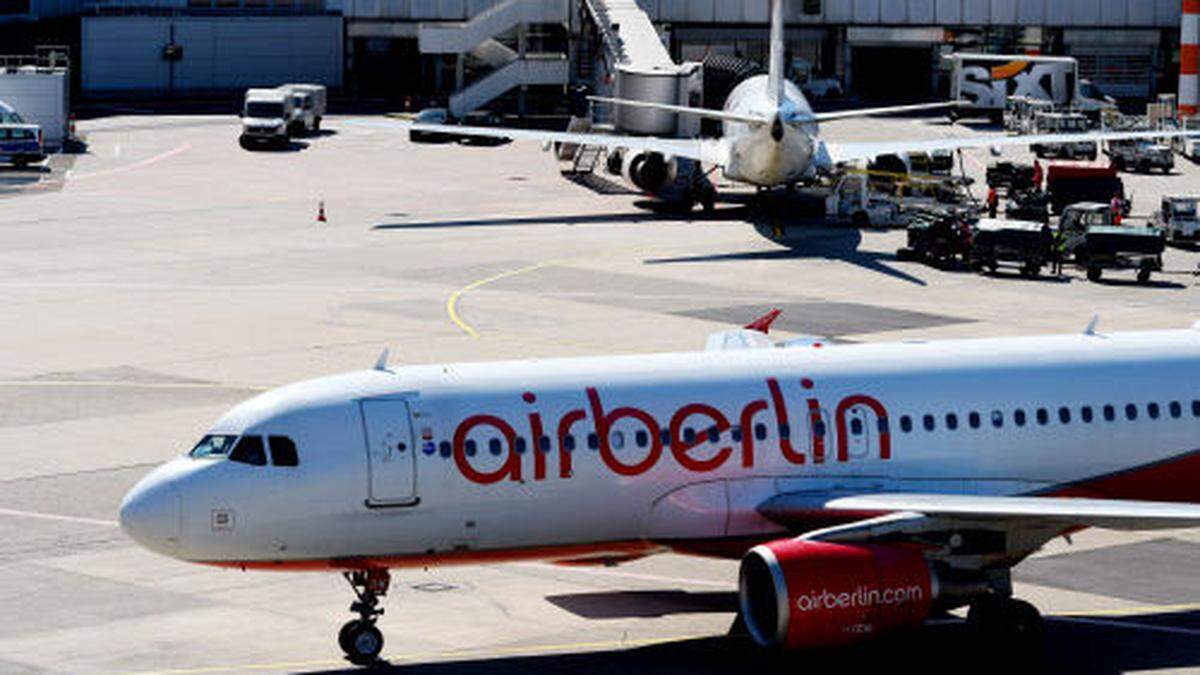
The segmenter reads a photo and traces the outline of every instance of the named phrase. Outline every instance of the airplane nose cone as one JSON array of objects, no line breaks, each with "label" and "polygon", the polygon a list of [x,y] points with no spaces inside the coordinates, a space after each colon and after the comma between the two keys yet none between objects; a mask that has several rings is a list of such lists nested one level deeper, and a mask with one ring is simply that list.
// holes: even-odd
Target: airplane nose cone
[{"label": "airplane nose cone", "polygon": [[125,497],[120,507],[119,518],[122,529],[131,538],[145,548],[169,556],[175,555],[179,549],[181,525],[181,498],[177,487],[173,481],[151,475],[139,482]]}]

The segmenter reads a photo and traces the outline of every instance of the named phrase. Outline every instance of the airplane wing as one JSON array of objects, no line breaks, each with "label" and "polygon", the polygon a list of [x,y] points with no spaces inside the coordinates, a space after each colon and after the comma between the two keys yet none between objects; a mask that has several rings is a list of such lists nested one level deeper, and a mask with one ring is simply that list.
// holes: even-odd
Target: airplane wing
[{"label": "airplane wing", "polygon": [[[903,105],[818,113],[790,112],[785,111],[786,120],[792,123],[819,122],[862,117],[881,116],[946,108],[961,105],[956,101]],[[647,109],[653,109],[729,121],[753,124],[763,124],[771,122],[770,118],[758,115],[743,114],[729,111],[605,97],[591,96],[589,100],[620,106]]]},{"label": "airplane wing", "polygon": [[808,493],[783,493],[764,502],[757,510],[769,519],[787,525],[810,520],[814,513],[860,514],[864,519],[847,525],[807,533],[803,537],[834,540],[875,538],[881,535],[911,534],[941,529],[952,523],[961,526],[965,523],[992,529],[1031,529],[1066,531],[1088,527],[1116,530],[1143,530],[1200,527],[1200,505],[1183,503],[1076,498],[942,494],[892,493],[821,497]]},{"label": "airplane wing", "polygon": [[860,160],[871,160],[881,155],[914,152],[928,152],[938,150],[957,150],[1058,143],[1096,142],[1120,140],[1155,139],[1198,135],[1195,131],[1121,131],[1117,132],[1095,132],[1071,134],[1053,134],[1016,136],[996,134],[920,140],[845,142],[827,141],[823,143],[831,161],[835,164]]},{"label": "airplane wing", "polygon": [[720,166],[727,165],[729,158],[726,144],[718,139],[674,139],[589,133],[561,132],[526,129],[425,124],[393,119],[389,119],[374,126],[385,125],[393,129],[457,135],[518,140],[533,140],[545,143],[559,143],[598,146],[613,150],[626,150],[636,152],[656,152],[668,156],[685,158]]},{"label": "airplane wing", "polygon": [[726,121],[740,122],[750,124],[765,124],[771,122],[768,118],[755,115],[742,114],[721,110],[683,106],[642,101],[594,96],[590,96],[588,100],[619,106],[635,108],[663,110],[664,111],[710,118]]}]

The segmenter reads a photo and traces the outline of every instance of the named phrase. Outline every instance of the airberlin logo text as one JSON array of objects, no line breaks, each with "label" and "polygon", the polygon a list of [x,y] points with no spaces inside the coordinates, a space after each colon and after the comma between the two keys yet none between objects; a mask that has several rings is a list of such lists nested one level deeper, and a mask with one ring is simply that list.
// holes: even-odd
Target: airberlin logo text
[{"label": "airberlin logo text", "polygon": [[[685,470],[697,473],[712,472],[735,460],[744,468],[754,467],[758,451],[769,444],[758,431],[764,424],[773,428],[778,450],[787,462],[799,465],[825,462],[827,429],[821,402],[812,395],[812,380],[800,380],[805,396],[807,427],[809,453],[793,444],[792,417],[779,380],[767,378],[762,396],[746,403],[732,416],[712,405],[701,402],[686,403],[675,410],[661,427],[659,420],[643,409],[606,402],[598,389],[588,386],[583,393],[587,405],[569,410],[556,420],[542,418],[535,393],[527,392],[521,397],[530,407],[520,431],[503,418],[488,413],[467,417],[457,426],[453,438],[453,458],[459,470],[470,482],[490,484],[506,480],[523,481],[529,471],[518,448],[518,438],[532,438],[532,480],[547,480],[551,454],[557,458],[557,477],[565,479],[573,476],[573,449],[581,431],[593,450],[597,450],[605,467],[619,476],[634,477],[652,470],[668,451],[675,462]],[[850,461],[848,412],[857,406],[870,410],[878,423],[879,459],[890,460],[891,448],[887,409],[877,400],[864,395],[854,395],[841,399],[834,412],[836,462]],[[466,447],[471,434],[487,429],[499,434],[507,448],[507,457],[497,469],[481,470],[473,464]],[[614,439],[614,429],[621,420],[637,440],[638,457],[618,456],[617,449],[635,444]],[[699,457],[698,447],[708,442],[713,431],[724,445]],[[729,432],[736,425],[741,431],[739,441]]]},{"label": "airberlin logo text", "polygon": [[918,585],[887,588],[871,588],[860,586],[849,592],[834,593],[827,589],[800,595],[795,602],[796,609],[801,612],[809,612],[821,610],[831,610],[865,608],[896,605],[922,601],[924,597],[924,589]]}]

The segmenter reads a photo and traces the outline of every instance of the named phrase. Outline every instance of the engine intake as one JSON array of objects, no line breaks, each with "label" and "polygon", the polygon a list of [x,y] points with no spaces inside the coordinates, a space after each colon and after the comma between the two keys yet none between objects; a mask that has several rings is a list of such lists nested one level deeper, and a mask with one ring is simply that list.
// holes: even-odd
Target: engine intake
[{"label": "engine intake", "polygon": [[928,616],[937,591],[937,580],[919,549],[895,545],[848,545],[790,539],[755,546],[742,560],[739,578],[740,606],[744,622],[753,639],[761,646],[794,649],[841,646],[859,642],[880,634],[920,626]]},{"label": "engine intake", "polygon": [[674,158],[669,158],[660,153],[655,152],[634,154],[626,152],[624,156],[622,171],[623,176],[630,182],[642,190],[652,194],[657,193],[676,178],[677,168]]}]

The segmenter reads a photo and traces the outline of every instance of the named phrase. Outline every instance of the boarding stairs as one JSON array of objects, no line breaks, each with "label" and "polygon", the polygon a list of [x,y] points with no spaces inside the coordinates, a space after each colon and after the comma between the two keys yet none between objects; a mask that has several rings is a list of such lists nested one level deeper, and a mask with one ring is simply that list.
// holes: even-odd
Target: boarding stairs
[{"label": "boarding stairs", "polygon": [[583,0],[584,7],[595,25],[605,47],[605,53],[612,71],[617,66],[629,66],[640,70],[663,69],[673,70],[677,67],[647,13],[641,8],[636,0]]}]

